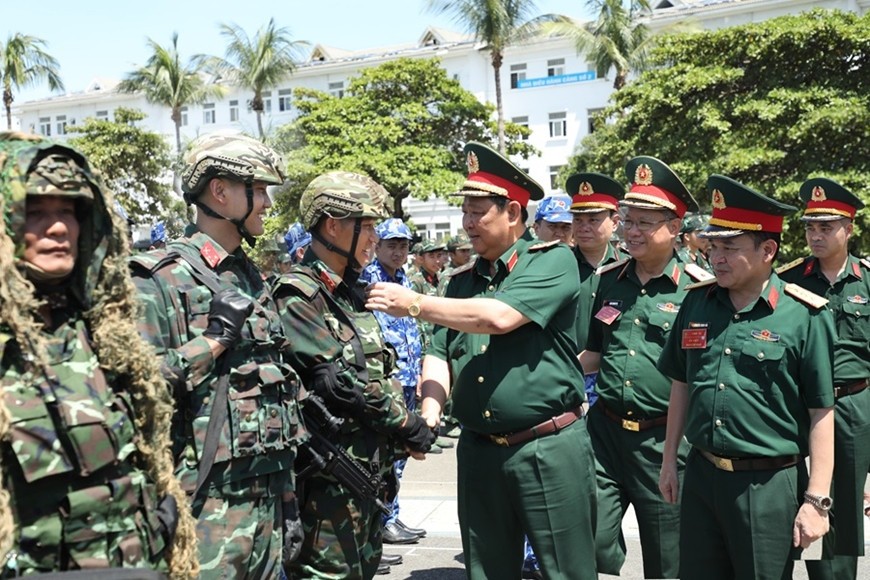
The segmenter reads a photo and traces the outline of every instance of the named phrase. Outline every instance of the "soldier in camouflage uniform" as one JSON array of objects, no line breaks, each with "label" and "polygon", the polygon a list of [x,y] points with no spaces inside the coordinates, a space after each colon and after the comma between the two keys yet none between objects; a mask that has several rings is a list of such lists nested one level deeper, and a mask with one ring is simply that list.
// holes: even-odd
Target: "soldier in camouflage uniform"
[{"label": "soldier in camouflage uniform", "polygon": [[282,159],[273,151],[256,140],[238,135],[210,134],[193,143],[181,178],[185,200],[199,207],[192,235],[169,242],[167,248],[132,258],[133,276],[146,307],[139,328],[161,355],[165,375],[172,381],[177,404],[172,433],[177,475],[191,496],[199,540],[202,577],[276,578],[298,550],[301,539],[292,473],[299,421],[296,400],[299,385],[297,376],[283,359],[282,350],[288,346],[270,293],[255,265],[240,246],[243,239],[252,245],[263,232],[263,214],[271,204],[265,187],[283,183]]},{"label": "soldier in camouflage uniform", "polygon": [[[391,378],[394,356],[388,349],[374,316],[363,308],[362,290],[357,283],[361,268],[372,259],[376,241],[375,222],[387,214],[384,204],[388,192],[370,178],[353,173],[333,172],[316,177],[304,191],[299,207],[303,225],[312,233],[312,243],[299,266],[280,278],[273,291],[286,329],[293,331],[293,364],[305,380],[308,391],[322,398],[331,412],[345,420],[335,442],[371,471],[386,477],[391,476],[398,449],[407,448],[415,454],[426,452],[435,436],[418,415],[408,412],[403,401],[401,386]],[[299,488],[305,539],[300,557],[291,568],[293,578],[369,579],[378,571],[382,546],[382,520],[373,498],[360,499],[333,477],[319,472],[305,479]]]},{"label": "soldier in camouflage uniform", "polygon": [[3,491],[0,511],[12,510],[14,531],[0,535],[3,578],[52,571],[103,568],[93,574],[116,577],[112,567],[151,569],[129,577],[155,578],[170,570],[175,577],[195,576],[195,537],[184,494],[173,476],[168,434],[171,402],[150,348],[139,337],[133,322],[138,307],[125,262],[129,249],[125,226],[81,154],[67,147],[25,134],[0,132],[0,201],[6,225],[0,233],[0,385],[0,415],[7,416],[0,437]]},{"label": "soldier in camouflage uniform", "polygon": [[[437,241],[424,240],[421,244],[418,254],[420,258],[419,263],[420,267],[418,272],[410,277],[413,290],[418,293],[430,296],[439,296],[439,286],[441,271],[446,260],[446,245]],[[427,348],[431,341],[433,324],[419,319],[420,330],[423,341],[423,354],[425,355]]]}]

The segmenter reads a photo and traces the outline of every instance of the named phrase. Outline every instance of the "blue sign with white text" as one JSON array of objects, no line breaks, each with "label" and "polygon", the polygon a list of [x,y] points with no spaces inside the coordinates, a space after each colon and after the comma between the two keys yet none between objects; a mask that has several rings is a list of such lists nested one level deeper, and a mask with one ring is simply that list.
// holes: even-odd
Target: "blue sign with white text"
[{"label": "blue sign with white text", "polygon": [[596,79],[596,71],[588,71],[581,73],[575,73],[546,77],[531,79],[526,79],[517,81],[517,88],[521,89],[557,85],[589,81]]}]

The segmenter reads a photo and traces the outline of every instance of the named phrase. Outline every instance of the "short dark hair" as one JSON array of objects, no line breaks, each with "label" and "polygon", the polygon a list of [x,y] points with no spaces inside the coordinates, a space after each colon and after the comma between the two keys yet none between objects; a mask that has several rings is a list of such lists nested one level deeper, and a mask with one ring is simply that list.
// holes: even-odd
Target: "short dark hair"
[{"label": "short dark hair", "polygon": [[746,233],[753,241],[755,249],[759,249],[761,244],[768,240],[772,240],[776,242],[777,248],[772,259],[775,261],[779,253],[781,246],[781,233],[761,232],[752,231]]},{"label": "short dark hair", "polygon": [[[499,212],[502,212],[506,207],[510,199],[506,197],[502,196],[491,196],[490,199],[492,199],[497,208]],[[526,208],[521,206],[521,217],[524,224],[528,221],[529,216],[528,212]]]}]

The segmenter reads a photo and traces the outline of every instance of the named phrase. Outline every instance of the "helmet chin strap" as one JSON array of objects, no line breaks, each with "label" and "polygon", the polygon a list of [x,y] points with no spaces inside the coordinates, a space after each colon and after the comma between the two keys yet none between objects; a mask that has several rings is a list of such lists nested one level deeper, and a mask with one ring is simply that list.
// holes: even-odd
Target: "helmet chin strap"
[{"label": "helmet chin strap", "polygon": [[353,287],[358,279],[361,271],[361,265],[356,258],[355,254],[361,232],[362,218],[355,218],[353,234],[350,249],[346,251],[323,238],[319,231],[313,230],[310,232],[312,237],[322,244],[330,251],[347,258],[348,262],[344,272],[343,279],[348,286]]},{"label": "helmet chin strap", "polygon": [[193,201],[196,206],[207,215],[216,219],[222,219],[233,223],[241,236],[251,247],[255,247],[256,242],[256,238],[249,232],[244,224],[253,211],[253,202],[254,194],[252,182],[245,182],[245,192],[247,203],[247,213],[240,219],[229,218],[220,214],[206,205],[200,202],[198,198]]}]

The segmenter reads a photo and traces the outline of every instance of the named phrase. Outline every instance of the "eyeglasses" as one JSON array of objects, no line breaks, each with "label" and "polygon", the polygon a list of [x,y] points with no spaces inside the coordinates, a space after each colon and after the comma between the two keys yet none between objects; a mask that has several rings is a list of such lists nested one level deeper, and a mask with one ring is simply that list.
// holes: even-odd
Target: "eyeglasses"
[{"label": "eyeglasses", "polygon": [[669,221],[668,219],[664,219],[651,222],[649,221],[641,221],[623,220],[622,222],[625,233],[636,227],[641,232],[645,233],[651,231],[656,226],[662,223]]}]

